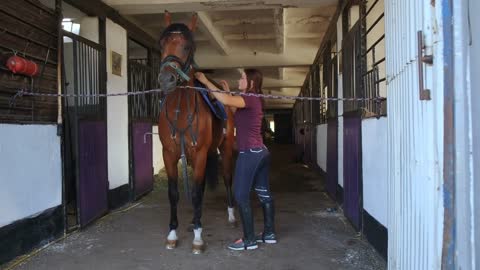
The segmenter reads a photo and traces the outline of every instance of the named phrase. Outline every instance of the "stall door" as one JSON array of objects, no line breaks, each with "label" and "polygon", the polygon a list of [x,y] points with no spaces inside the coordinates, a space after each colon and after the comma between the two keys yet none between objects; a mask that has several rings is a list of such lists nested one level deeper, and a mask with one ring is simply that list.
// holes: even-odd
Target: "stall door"
[{"label": "stall door", "polygon": [[[71,149],[66,152],[66,162],[72,161],[71,165],[67,165],[66,177],[73,179],[76,184],[77,221],[79,226],[83,227],[108,212],[108,204],[107,197],[108,191],[107,146],[106,100],[97,96],[106,93],[105,76],[105,51],[104,47],[94,42],[68,32],[64,32],[65,93],[70,94],[81,95],[81,97],[70,97],[65,99],[65,115],[67,131],[65,136],[66,144],[71,145]],[[74,175],[69,173],[75,171]]]},{"label": "stall door", "polygon": [[[152,134],[152,120],[149,116],[149,96],[145,95],[133,95],[129,97],[129,115],[130,141],[131,187],[133,198],[137,199],[153,189],[153,157]],[[147,59],[129,60],[128,66],[129,80],[129,92],[141,92],[149,89],[151,77],[151,69],[147,64]]]},{"label": "stall door", "polygon": [[[344,145],[343,150],[344,190],[344,209],[345,215],[357,230],[361,230],[362,225],[361,220],[363,207],[362,204],[362,187],[361,180],[362,176],[361,169],[361,115],[358,110],[360,104],[355,101],[345,101],[343,118],[344,120],[344,130],[343,137]],[[343,65],[344,69],[343,78],[344,91],[343,95],[345,98],[356,97],[361,97],[361,45],[361,23],[357,22],[343,40]]]}]

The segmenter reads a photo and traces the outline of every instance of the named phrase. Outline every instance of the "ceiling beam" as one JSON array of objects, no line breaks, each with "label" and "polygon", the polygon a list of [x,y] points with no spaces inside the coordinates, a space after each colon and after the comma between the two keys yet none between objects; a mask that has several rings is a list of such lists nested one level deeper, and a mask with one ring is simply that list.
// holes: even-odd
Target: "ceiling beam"
[{"label": "ceiling beam", "polygon": [[240,53],[237,51],[226,56],[217,55],[209,53],[203,53],[198,49],[195,57],[195,61],[201,69],[217,69],[240,68],[244,68],[253,67],[251,68],[268,67],[303,67],[312,65],[312,58],[308,58],[307,53],[303,56],[291,54],[285,54],[281,55],[270,53],[264,53],[258,52],[256,55],[252,53]]},{"label": "ceiling beam", "polygon": [[279,67],[281,68],[278,68],[278,79],[280,80],[284,80],[285,76],[285,69],[283,67]]},{"label": "ceiling beam", "polygon": [[217,11],[226,10],[247,10],[264,9],[287,8],[311,8],[328,6],[337,3],[337,0],[263,0],[265,1],[251,0],[223,1],[215,0],[137,0],[134,2],[131,0],[104,0],[104,2],[118,10],[123,14],[149,14],[161,12],[167,10],[174,13],[179,12]]},{"label": "ceiling beam", "polygon": [[246,26],[252,25],[269,24],[273,24],[273,19],[270,17],[258,17],[254,18],[224,18],[213,21],[216,26],[231,26],[248,25]]},{"label": "ceiling beam", "polygon": [[198,14],[198,18],[201,23],[204,27],[205,31],[204,33],[210,41],[221,54],[225,56],[229,54],[229,48],[220,31],[214,26],[212,21],[210,17],[206,12],[201,11],[196,14]]},{"label": "ceiling beam", "polygon": [[[324,34],[323,32],[317,33],[306,32],[304,33],[293,33],[286,35],[283,36],[283,44],[285,44],[285,40],[286,38],[291,39],[321,39]],[[272,33],[268,33],[264,34],[249,34],[248,37],[249,40],[269,40],[278,39],[278,36]],[[246,39],[243,33],[240,33],[236,34],[228,34],[224,36],[225,41],[226,40],[242,40]],[[285,48],[285,45],[283,45],[283,48]],[[276,44],[280,44],[279,40],[278,43]]]},{"label": "ceiling beam", "polygon": [[286,39],[285,30],[285,16],[286,10],[282,8],[279,8],[274,10],[274,26],[275,42],[277,51],[279,54],[283,54],[285,50],[285,43]]}]

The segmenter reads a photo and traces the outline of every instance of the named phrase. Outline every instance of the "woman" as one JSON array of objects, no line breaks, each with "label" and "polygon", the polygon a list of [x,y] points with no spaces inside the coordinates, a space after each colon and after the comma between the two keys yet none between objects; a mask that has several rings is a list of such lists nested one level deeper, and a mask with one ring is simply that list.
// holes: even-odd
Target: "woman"
[{"label": "woman", "polygon": [[[213,95],[221,102],[225,105],[236,109],[235,118],[237,145],[239,153],[236,163],[234,179],[234,195],[239,211],[242,222],[244,237],[228,245],[228,248],[234,250],[252,250],[258,247],[257,242],[270,243],[277,243],[274,227],[274,208],[273,199],[270,192],[269,183],[270,153],[263,143],[261,132],[263,113],[263,103],[260,97],[231,95],[227,93],[220,93],[214,92]],[[261,72],[255,69],[246,69],[238,81],[239,89],[244,93],[261,93],[263,77]],[[252,210],[250,204],[250,193],[253,186],[262,205],[264,216],[264,232],[255,237]],[[209,89],[218,90],[205,76],[203,73],[197,72],[194,76]],[[230,91],[227,81],[222,81],[221,84],[225,91]]]}]

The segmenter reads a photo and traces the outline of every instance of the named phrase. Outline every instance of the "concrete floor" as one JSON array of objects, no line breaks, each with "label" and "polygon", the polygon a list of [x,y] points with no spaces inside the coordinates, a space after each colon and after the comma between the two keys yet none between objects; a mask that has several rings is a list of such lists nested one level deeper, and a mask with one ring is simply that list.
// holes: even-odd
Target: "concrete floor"
[{"label": "concrete floor", "polygon": [[[187,226],[192,217],[191,205],[186,204],[182,191],[179,212],[179,247],[174,250],[165,250],[165,243],[169,219],[169,206],[165,186],[165,178],[162,173],[154,191],[137,202],[125,207],[124,211],[118,211],[108,215],[87,228],[49,246],[14,269],[170,269],[284,269],[386,269],[386,263],[362,237],[356,233],[341,212],[331,213],[325,210],[336,205],[325,195],[321,178],[318,174],[302,165],[292,163],[293,146],[272,146],[273,162],[271,180],[272,189],[277,208],[277,217],[276,221],[279,243],[274,245],[262,245],[258,250],[237,252],[228,250],[226,246],[230,241],[241,236],[241,228],[232,228],[227,225],[227,217],[223,184],[215,191],[207,191],[205,196],[204,213],[202,220],[204,228],[203,237],[207,244],[206,253],[194,256],[191,252],[191,243],[194,234],[187,231]],[[263,227],[261,209],[255,199],[254,207],[257,231]]]}]

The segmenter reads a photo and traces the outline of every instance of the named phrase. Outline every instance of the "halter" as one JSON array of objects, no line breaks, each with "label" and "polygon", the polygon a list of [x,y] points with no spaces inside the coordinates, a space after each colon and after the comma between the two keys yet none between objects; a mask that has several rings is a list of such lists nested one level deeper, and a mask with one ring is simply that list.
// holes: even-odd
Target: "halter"
[{"label": "halter", "polygon": [[[169,55],[163,60],[162,60],[160,68],[160,72],[167,66],[168,66],[174,69],[176,73],[177,82],[177,86],[179,80],[182,82],[187,82],[191,79],[190,78],[187,74],[189,73],[191,69],[191,65],[189,59],[187,59],[186,63],[182,65],[181,59],[174,55]],[[183,66],[179,67],[178,67],[177,63],[179,63]],[[189,57],[190,59],[190,54]]]},{"label": "halter", "polygon": [[[193,51],[191,48],[184,64],[182,60],[178,57],[174,55],[169,55],[162,60],[160,64],[160,73],[164,68],[168,66],[174,69],[176,73],[177,85],[179,85],[179,80],[181,84],[182,83],[187,82],[191,79],[188,75],[190,73],[193,60]],[[166,33],[171,34],[181,34],[185,36],[183,32],[181,31],[171,31]],[[182,67],[178,67],[178,62],[181,66]]]}]

